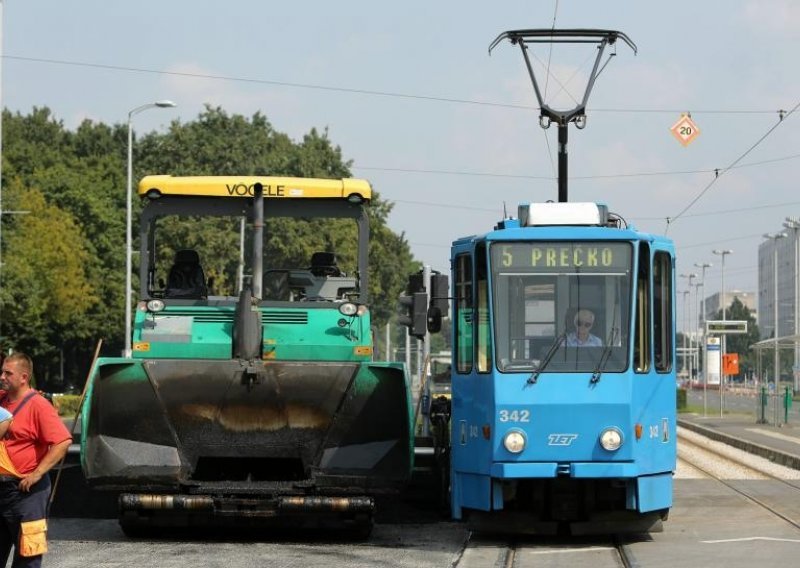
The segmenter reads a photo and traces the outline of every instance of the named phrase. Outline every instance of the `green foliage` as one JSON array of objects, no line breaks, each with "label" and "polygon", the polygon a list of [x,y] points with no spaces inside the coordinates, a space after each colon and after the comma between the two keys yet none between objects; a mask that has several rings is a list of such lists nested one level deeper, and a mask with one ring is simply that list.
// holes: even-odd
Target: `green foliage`
[{"label": "green foliage", "polygon": [[[118,355],[123,346],[127,129],[125,124],[107,125],[86,120],[74,131],[69,130],[45,108],[33,108],[29,115],[3,113],[3,194],[5,210],[30,210],[29,214],[3,216],[2,328],[0,332],[4,348],[20,349],[32,354],[40,389],[58,389],[63,365],[64,383],[81,384],[91,361],[96,339],[103,338],[105,355]],[[345,160],[341,149],[330,141],[327,130],[312,129],[299,142],[275,130],[264,115],[230,115],[221,109],[208,107],[189,123],[173,122],[167,132],[142,135],[134,144],[134,181],[148,174],[197,175],[277,175],[333,178],[350,177],[350,162]],[[385,226],[393,206],[374,192],[369,211],[371,221],[370,272],[371,311],[377,327],[394,317],[396,301],[405,284],[406,275],[418,269],[406,240]],[[341,266],[350,273],[355,268],[355,228],[348,222],[279,221],[267,234],[264,252],[274,267],[306,266],[315,250],[335,250]],[[169,220],[168,230],[177,243],[199,250],[208,276],[215,278],[215,293],[232,291],[237,270],[230,251],[239,249],[238,224],[227,220],[213,220],[200,231],[190,231],[185,221]],[[138,235],[139,200],[134,199],[134,236]],[[165,249],[161,264],[171,263],[174,250]],[[138,290],[138,273],[134,256],[134,288]]]},{"label": "green foliage", "polygon": [[[742,320],[748,322],[748,333],[739,335],[727,335],[726,340],[726,349],[728,353],[739,353],[739,365],[741,373],[748,372],[756,368],[755,356],[750,347],[760,339],[760,332],[757,324],[751,312],[736,296],[731,304],[726,310],[725,314],[726,320]],[[719,310],[712,319],[718,320],[722,320],[722,310]]]},{"label": "green foliage", "polygon": [[53,395],[53,402],[60,416],[67,418],[74,418],[78,413],[81,396],[80,395],[58,394]]},{"label": "green foliage", "polygon": [[84,340],[92,331],[87,326],[83,315],[89,311],[97,300],[94,288],[90,282],[86,268],[90,256],[85,245],[85,237],[71,214],[46,201],[42,192],[34,187],[25,188],[16,180],[6,188],[7,202],[12,209],[21,210],[23,201],[26,214],[18,214],[6,232],[2,294],[5,332],[12,338],[6,343],[37,357],[54,353],[57,340]]},{"label": "green foliage", "polygon": [[683,388],[679,388],[677,391],[677,411],[685,411],[687,407],[687,389]]},{"label": "green foliage", "polygon": [[[257,113],[248,119],[240,115],[229,115],[221,109],[207,106],[196,121],[186,124],[174,121],[166,134],[153,133],[142,138],[135,161],[138,174],[207,175],[238,174],[333,178],[350,177],[350,162],[344,161],[340,147],[332,145],[327,131],[311,130],[300,143],[294,143],[284,134],[277,132],[262,114]],[[356,266],[356,227],[349,221],[295,220],[271,220],[265,230],[264,250],[267,268],[306,267],[315,251],[335,251],[340,267],[351,274]],[[369,208],[371,238],[369,255],[371,311],[375,325],[381,326],[395,316],[397,299],[405,284],[405,275],[417,269],[404,235],[397,235],[385,225],[393,205],[382,200],[376,191]],[[169,230],[175,243],[198,250],[208,276],[214,276],[215,293],[231,293],[235,285],[236,264],[230,260],[229,251],[238,249],[238,228],[228,226],[229,221],[213,221],[199,231],[188,221],[170,220]],[[166,249],[160,265],[165,267],[172,262],[173,250]]]}]

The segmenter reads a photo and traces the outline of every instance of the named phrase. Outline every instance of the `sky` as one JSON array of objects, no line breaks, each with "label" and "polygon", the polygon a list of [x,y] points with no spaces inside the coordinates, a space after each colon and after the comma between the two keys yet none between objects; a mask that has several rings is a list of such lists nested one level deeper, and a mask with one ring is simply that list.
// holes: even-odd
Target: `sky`
[{"label": "sky", "polygon": [[[129,110],[154,100],[171,99],[177,108],[148,110],[134,117],[136,132],[164,131],[173,120],[192,122],[207,104],[238,114],[264,113],[275,128],[298,140],[312,128],[325,129],[352,165],[353,176],[369,179],[383,198],[395,204],[388,225],[405,235],[417,259],[445,273],[449,268],[449,244],[458,237],[487,232],[520,202],[556,200],[557,128],[539,127],[538,105],[519,49],[504,41],[489,56],[488,45],[504,30],[539,28],[590,28],[622,31],[637,45],[637,54],[620,41],[588,100],[586,129],[569,129],[569,200],[603,202],[639,230],[667,235],[675,240],[679,273],[702,272],[694,264],[713,263],[705,272],[706,296],[721,290],[722,273],[713,249],[732,249],[725,262],[725,288],[757,292],[758,248],[765,232],[778,232],[787,216],[800,216],[800,132],[800,76],[796,59],[800,49],[800,4],[795,0],[720,0],[653,2],[638,0],[539,0],[491,2],[472,0],[380,2],[358,0],[274,2],[235,0],[220,2],[2,0],[2,105],[13,112],[28,113],[35,107],[47,107],[70,129],[86,119],[112,124],[126,122]],[[583,82],[594,60],[594,46],[542,46],[534,50],[538,81],[546,86],[550,106],[566,109],[583,96]],[[701,132],[686,148],[669,130],[687,112]],[[679,279],[679,291],[687,289],[687,279]]]}]

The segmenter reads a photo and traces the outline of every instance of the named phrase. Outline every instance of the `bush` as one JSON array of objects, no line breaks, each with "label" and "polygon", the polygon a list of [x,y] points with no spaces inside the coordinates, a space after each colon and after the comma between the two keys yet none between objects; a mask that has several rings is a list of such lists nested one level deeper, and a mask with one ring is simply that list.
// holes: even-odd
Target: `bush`
[{"label": "bush", "polygon": [[57,410],[60,416],[68,418],[74,418],[78,410],[78,406],[80,402],[80,395],[58,394],[53,394],[53,403]]},{"label": "bush", "polygon": [[680,411],[687,409],[687,389],[683,388],[679,388],[677,391],[677,410]]}]

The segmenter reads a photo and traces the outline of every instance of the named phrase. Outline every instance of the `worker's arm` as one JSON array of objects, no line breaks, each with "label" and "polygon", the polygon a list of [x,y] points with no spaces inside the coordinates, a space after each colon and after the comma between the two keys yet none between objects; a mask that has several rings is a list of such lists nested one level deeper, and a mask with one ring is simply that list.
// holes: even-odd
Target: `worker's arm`
[{"label": "worker's arm", "polygon": [[51,468],[62,460],[66,454],[72,442],[71,437],[59,443],[52,445],[39,464],[33,471],[22,478],[19,485],[19,489],[24,492],[29,492],[31,487],[41,479]]}]

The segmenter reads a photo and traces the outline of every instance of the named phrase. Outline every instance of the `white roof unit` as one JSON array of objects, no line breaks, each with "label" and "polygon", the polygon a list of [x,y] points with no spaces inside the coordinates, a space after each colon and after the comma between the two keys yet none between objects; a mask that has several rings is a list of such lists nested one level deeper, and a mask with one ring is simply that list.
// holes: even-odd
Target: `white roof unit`
[{"label": "white roof unit", "polygon": [[523,203],[518,206],[518,217],[521,226],[606,226],[608,221],[608,209],[606,205],[588,202],[548,202],[544,203]]}]

